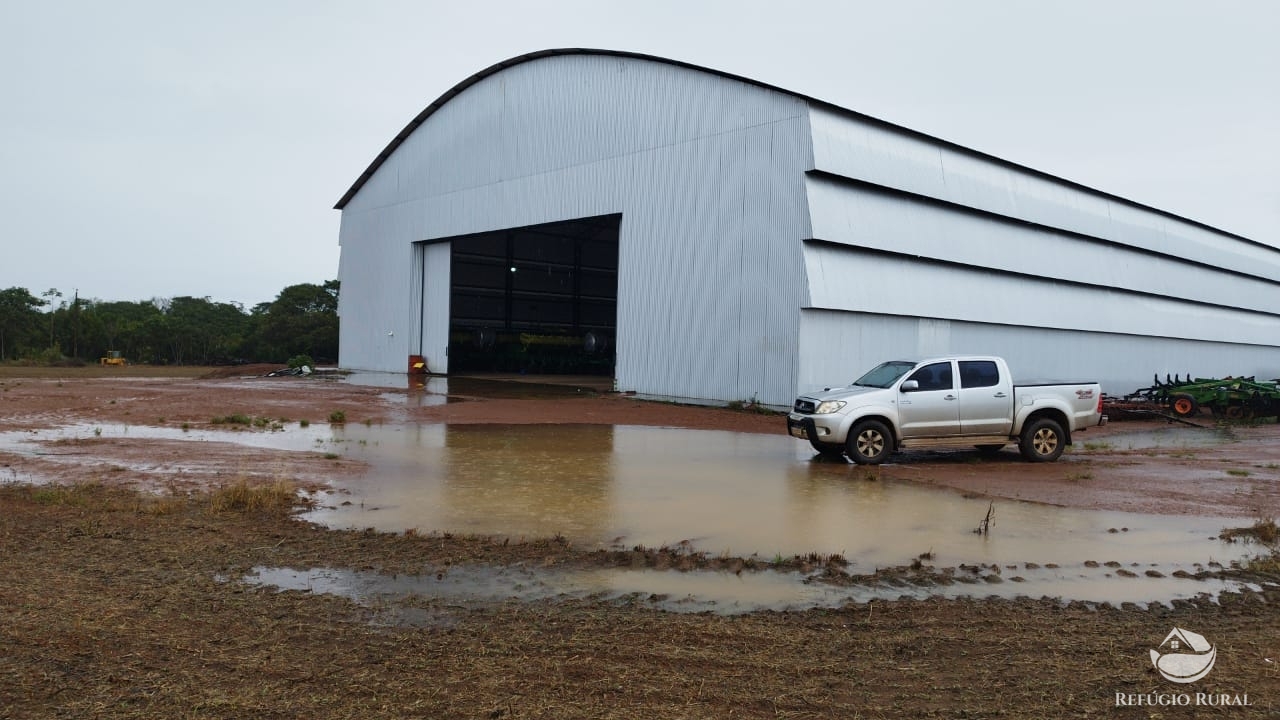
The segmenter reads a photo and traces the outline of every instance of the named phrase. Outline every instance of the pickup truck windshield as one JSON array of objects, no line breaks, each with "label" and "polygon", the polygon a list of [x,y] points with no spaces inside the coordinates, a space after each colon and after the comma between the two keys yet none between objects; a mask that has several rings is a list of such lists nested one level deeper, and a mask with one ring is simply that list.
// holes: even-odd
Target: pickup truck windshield
[{"label": "pickup truck windshield", "polygon": [[861,386],[881,388],[887,388],[915,366],[916,362],[902,361],[889,361],[881,364],[854,381],[853,386]]}]

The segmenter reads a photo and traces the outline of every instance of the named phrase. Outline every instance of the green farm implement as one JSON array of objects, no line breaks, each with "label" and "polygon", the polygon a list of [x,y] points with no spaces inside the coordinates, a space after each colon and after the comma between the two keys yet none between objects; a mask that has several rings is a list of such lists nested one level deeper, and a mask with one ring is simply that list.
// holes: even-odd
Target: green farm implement
[{"label": "green farm implement", "polygon": [[1280,385],[1275,381],[1258,381],[1253,377],[1228,377],[1220,379],[1194,378],[1183,379],[1166,377],[1163,383],[1155,376],[1152,386],[1138,390],[1126,397],[1126,400],[1144,400],[1155,404],[1177,417],[1185,418],[1199,415],[1203,409],[1208,409],[1215,417],[1236,420],[1280,415]]}]

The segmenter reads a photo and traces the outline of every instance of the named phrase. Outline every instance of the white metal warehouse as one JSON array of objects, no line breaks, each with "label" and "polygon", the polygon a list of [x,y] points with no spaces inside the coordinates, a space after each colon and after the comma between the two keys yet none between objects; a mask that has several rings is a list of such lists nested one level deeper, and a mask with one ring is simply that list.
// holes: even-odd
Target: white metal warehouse
[{"label": "white metal warehouse", "polygon": [[656,57],[609,51],[572,49],[537,52],[499,63],[461,82],[418,115],[380,154],[340,200],[340,365],[352,369],[405,372],[411,355],[422,355],[430,371],[593,372],[613,376],[615,389],[656,397],[789,405],[797,392],[846,382],[881,360],[955,353],[1004,355],[1019,376],[1093,378],[1115,395],[1149,384],[1153,374],[1280,376],[1280,252],[1276,248],[842,108],[751,80]]}]

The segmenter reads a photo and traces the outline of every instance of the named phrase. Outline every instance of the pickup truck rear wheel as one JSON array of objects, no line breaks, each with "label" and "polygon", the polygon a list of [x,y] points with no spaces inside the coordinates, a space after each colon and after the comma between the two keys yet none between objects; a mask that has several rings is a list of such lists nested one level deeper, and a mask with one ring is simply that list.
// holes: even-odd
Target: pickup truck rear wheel
[{"label": "pickup truck rear wheel", "polygon": [[1023,458],[1032,462],[1049,462],[1057,460],[1065,449],[1065,434],[1060,424],[1051,418],[1039,418],[1029,423],[1023,430],[1019,445]]},{"label": "pickup truck rear wheel", "polygon": [[849,433],[846,443],[846,451],[848,455],[855,463],[865,465],[876,465],[882,463],[893,450],[893,439],[891,431],[884,423],[874,420],[865,420],[853,426]]}]

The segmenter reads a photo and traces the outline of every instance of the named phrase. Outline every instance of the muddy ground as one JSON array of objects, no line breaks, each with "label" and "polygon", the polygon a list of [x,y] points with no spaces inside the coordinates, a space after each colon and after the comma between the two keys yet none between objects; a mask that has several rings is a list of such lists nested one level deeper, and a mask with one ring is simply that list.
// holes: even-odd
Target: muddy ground
[{"label": "muddy ground", "polygon": [[[297,422],[323,423],[339,411],[347,422],[621,423],[782,433],[779,415],[644,402],[576,387],[553,389],[458,383],[454,402],[424,405],[421,389],[364,387],[318,378],[241,378],[255,369],[170,371],[164,377],[144,368],[41,370],[0,368],[0,431],[36,437],[61,424],[83,423],[84,433],[27,452],[0,455],[0,580],[0,717],[418,717],[535,718],[766,717],[1274,717],[1280,710],[1280,591],[1272,565],[1249,574],[1259,590],[1147,609],[1039,600],[879,601],[830,610],[722,615],[665,613],[620,598],[504,603],[446,603],[428,599],[362,606],[333,596],[255,587],[239,581],[253,566],[346,568],[417,574],[446,571],[452,565],[662,565],[661,557],[581,550],[555,538],[517,542],[434,533],[394,534],[326,530],[299,522],[277,505],[254,507],[253,499],[362,470],[345,459],[210,443],[97,437],[92,427],[123,424],[199,430],[238,415],[263,421],[239,432],[285,432]],[[1275,516],[1280,508],[1280,425],[1232,427],[1230,444],[1192,449],[1128,449],[1122,437],[1136,426],[1117,423],[1076,438],[1084,443],[1054,465],[1026,465],[1010,452],[991,462],[964,451],[913,453],[878,471],[881,480],[943,484],[977,494],[1077,506],[1191,515]],[[1147,655],[1177,625],[1215,641],[1219,658],[1210,676],[1192,685],[1174,685],[1157,676]],[[1132,706],[1137,702],[1176,702],[1184,693],[1190,706]],[[1224,696],[1245,707],[1207,707]],[[733,559],[701,558],[695,565],[720,565]]]},{"label": "muddy ground", "polygon": [[[337,411],[347,423],[569,423],[645,425],[786,434],[781,414],[652,402],[590,389],[599,379],[561,386],[482,380],[452,380],[448,403],[428,404],[441,398],[396,376],[385,376],[393,387],[361,386],[329,378],[260,377],[275,366],[219,368],[0,368],[0,431],[23,431],[33,438],[54,427],[74,423],[83,426],[77,437],[48,446],[38,455],[5,455],[0,480],[40,478],[68,481],[92,480],[153,490],[209,488],[242,476],[261,480],[287,478],[304,485],[321,485],[334,473],[360,472],[345,459],[224,444],[158,440],[139,441],[95,436],[95,428],[111,425],[270,432],[273,425],[284,433],[298,422],[325,423]],[[896,455],[893,463],[875,470],[881,477],[955,488],[968,493],[1075,507],[1182,515],[1257,517],[1280,515],[1280,424],[1237,425],[1218,430],[1231,440],[1215,446],[1186,448],[1176,445],[1177,432],[1186,426],[1162,420],[1116,422],[1075,435],[1076,446],[1058,464],[1023,463],[1012,447],[990,461],[969,450],[918,451]],[[1169,433],[1163,447],[1131,449],[1126,435],[1148,431]],[[215,422],[235,415],[259,421],[258,426]],[[1213,428],[1213,419],[1206,414],[1196,422]]]}]

